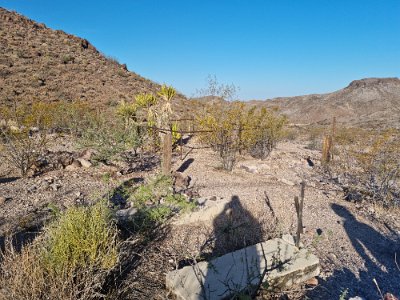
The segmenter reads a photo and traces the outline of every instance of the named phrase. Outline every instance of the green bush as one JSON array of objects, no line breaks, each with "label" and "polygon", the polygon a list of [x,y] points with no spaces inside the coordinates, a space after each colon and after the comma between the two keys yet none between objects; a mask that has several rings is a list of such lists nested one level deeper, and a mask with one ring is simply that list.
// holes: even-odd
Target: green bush
[{"label": "green bush", "polygon": [[8,241],[6,250],[2,256],[2,263],[0,267],[0,298],[8,300],[15,299],[64,299],[68,300],[79,299],[97,299],[106,297],[102,293],[102,288],[105,284],[108,272],[117,265],[119,248],[117,234],[117,229],[112,220],[110,212],[105,201],[101,201],[93,206],[89,207],[70,208],[55,221],[46,227],[43,233],[29,245],[23,247],[18,253]]},{"label": "green bush", "polygon": [[158,175],[151,179],[145,184],[133,191],[129,199],[132,203],[132,205],[138,209],[138,213],[133,217],[133,226],[136,230],[143,231],[151,229],[155,226],[163,223],[171,217],[175,213],[182,211],[191,211],[196,205],[192,202],[188,202],[184,195],[174,193],[172,186],[173,181],[170,176]]},{"label": "green bush", "polygon": [[135,151],[139,148],[143,141],[139,133],[135,124],[124,124],[120,119],[106,118],[106,116],[99,115],[93,117],[86,128],[82,133],[78,141],[81,146],[91,148],[97,151],[94,156],[94,161],[107,162],[115,158],[119,154],[127,150],[133,149]]},{"label": "green bush", "polygon": [[47,241],[45,245],[44,260],[48,268],[59,273],[66,269],[71,269],[84,268],[89,266],[93,266],[105,269],[111,268],[116,264],[118,257],[118,251],[116,242],[117,238],[117,230],[111,219],[111,213],[107,206],[105,201],[101,201],[92,207],[81,207],[71,208],[56,221],[46,229],[46,233]]}]

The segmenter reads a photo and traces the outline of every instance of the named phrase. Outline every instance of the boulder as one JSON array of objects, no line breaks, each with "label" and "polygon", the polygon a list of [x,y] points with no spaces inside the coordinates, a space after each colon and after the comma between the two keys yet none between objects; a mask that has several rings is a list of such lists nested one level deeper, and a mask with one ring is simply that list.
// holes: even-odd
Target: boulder
[{"label": "boulder", "polygon": [[278,238],[261,243],[224,255],[209,262],[201,262],[194,265],[185,267],[168,273],[166,277],[166,286],[177,299],[182,300],[224,299],[233,295],[250,289],[258,284],[266,267],[268,271],[262,280],[271,290],[285,290],[296,284],[304,282],[318,275],[320,271],[319,262],[318,258],[304,249],[299,250],[298,248]]}]

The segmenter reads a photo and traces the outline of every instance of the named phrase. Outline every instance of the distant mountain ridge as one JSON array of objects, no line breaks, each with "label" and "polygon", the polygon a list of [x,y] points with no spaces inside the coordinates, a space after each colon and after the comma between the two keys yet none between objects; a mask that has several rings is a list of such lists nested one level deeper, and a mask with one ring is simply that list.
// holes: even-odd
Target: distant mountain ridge
[{"label": "distant mountain ridge", "polygon": [[338,122],[346,124],[367,127],[365,126],[380,127],[391,127],[400,128],[400,78],[367,78],[352,81],[348,86],[342,89],[331,93],[323,94],[315,94],[291,97],[282,97],[264,101],[250,101],[249,104],[253,105],[271,107],[278,107],[282,113],[286,114],[293,123],[298,123],[307,124],[318,123],[322,124],[331,122],[332,118],[336,117]]}]

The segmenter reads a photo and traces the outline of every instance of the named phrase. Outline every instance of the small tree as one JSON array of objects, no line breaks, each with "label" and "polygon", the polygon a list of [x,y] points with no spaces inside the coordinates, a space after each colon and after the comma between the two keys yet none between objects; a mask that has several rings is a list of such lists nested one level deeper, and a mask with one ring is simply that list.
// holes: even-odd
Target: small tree
[{"label": "small tree", "polygon": [[217,79],[216,75],[208,75],[206,79],[206,88],[201,89],[196,91],[200,96],[210,96],[217,97],[221,98],[225,100],[233,100],[237,93],[240,89],[232,83],[230,84],[226,84],[220,83]]}]

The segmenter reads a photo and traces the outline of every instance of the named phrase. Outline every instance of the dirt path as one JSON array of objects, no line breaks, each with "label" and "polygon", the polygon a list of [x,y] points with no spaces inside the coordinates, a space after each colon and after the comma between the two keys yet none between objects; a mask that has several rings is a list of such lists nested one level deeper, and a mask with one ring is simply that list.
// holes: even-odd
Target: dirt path
[{"label": "dirt path", "polygon": [[[305,295],[310,299],[339,299],[340,294],[347,289],[350,297],[358,295],[367,299],[380,299],[379,294],[373,282],[374,277],[383,293],[390,292],[396,295],[400,295],[400,271],[397,267],[394,259],[395,251],[400,256],[399,243],[394,240],[400,236],[400,232],[393,233],[377,222],[372,222],[357,210],[356,206],[343,200],[343,195],[339,187],[327,181],[308,164],[305,158],[310,157],[315,164],[318,160],[319,152],[305,149],[304,144],[283,143],[266,161],[259,161],[246,157],[240,159],[232,174],[219,170],[219,162],[215,153],[208,149],[196,150],[188,155],[181,170],[193,179],[201,197],[207,199],[206,206],[213,202],[226,201],[238,198],[244,207],[248,207],[249,211],[255,215],[262,206],[254,205],[255,201],[264,202],[266,192],[279,221],[281,233],[295,233],[295,217],[294,196],[299,195],[299,184],[303,179],[307,185],[304,207],[304,221],[305,231],[301,242],[320,258],[322,270],[317,287]],[[175,166],[176,170],[181,166],[182,161],[177,159]]]}]

